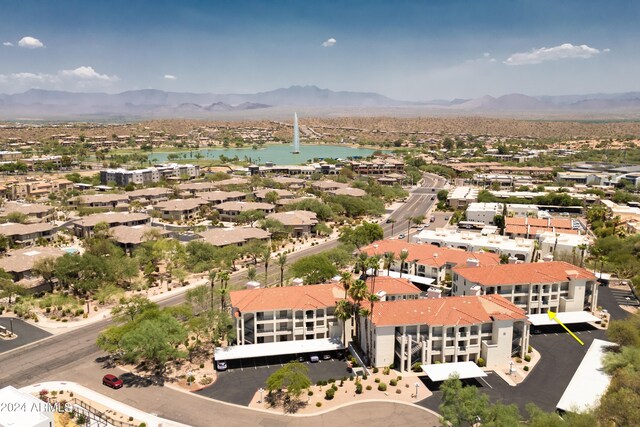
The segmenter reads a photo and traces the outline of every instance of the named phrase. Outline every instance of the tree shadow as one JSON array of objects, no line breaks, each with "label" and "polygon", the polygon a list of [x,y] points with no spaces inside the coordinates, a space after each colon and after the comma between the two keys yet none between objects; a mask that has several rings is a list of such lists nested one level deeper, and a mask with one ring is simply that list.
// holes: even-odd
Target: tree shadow
[{"label": "tree shadow", "polygon": [[117,365],[114,359],[109,355],[104,355],[106,356],[102,356],[95,359],[95,363],[100,364],[103,369],[112,369],[116,367]]},{"label": "tree shadow", "polygon": [[125,373],[119,377],[123,382],[124,386],[129,387],[144,388],[152,386],[164,386],[166,379],[163,375],[156,373],[142,375],[131,373]]}]

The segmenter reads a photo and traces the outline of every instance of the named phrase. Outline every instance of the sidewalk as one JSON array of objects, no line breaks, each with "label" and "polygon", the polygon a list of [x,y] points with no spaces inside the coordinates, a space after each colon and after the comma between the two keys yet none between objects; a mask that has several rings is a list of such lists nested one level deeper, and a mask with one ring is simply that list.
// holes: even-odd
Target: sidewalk
[{"label": "sidewalk", "polygon": [[187,425],[161,418],[144,412],[118,401],[73,382],[53,381],[30,385],[22,388],[19,391],[37,395],[39,391],[43,389],[50,390],[63,390],[72,392],[90,401],[89,404],[93,402],[100,406],[103,406],[113,411],[146,423],[147,427],[163,427],[167,426],[174,427],[188,427]]}]

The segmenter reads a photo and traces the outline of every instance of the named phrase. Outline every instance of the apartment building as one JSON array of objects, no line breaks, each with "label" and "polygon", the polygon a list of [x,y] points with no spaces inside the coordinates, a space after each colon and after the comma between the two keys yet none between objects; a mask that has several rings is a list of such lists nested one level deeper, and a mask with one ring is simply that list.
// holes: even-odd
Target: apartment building
[{"label": "apartment building", "polygon": [[401,371],[409,371],[415,363],[426,364],[475,361],[482,357],[485,361],[488,368],[503,368],[508,366],[512,355],[524,356],[528,347],[529,325],[524,311],[498,295],[484,295],[480,296],[461,296],[433,299],[414,299],[378,302],[373,305],[371,317],[361,318],[363,331],[369,331],[369,335],[363,332],[360,344],[361,348],[370,350],[372,365],[378,367],[393,365]]},{"label": "apartment building", "polygon": [[230,291],[230,297],[232,313],[236,323],[236,339],[238,345],[258,344],[291,341],[300,341],[342,337],[342,324],[335,316],[335,310],[336,302],[344,297],[344,289],[336,284],[324,284],[322,285],[297,286],[251,289],[234,291]]},{"label": "apartment building", "polygon": [[156,187],[152,188],[145,188],[128,192],[126,194],[130,201],[138,201],[141,203],[155,204],[159,202],[168,200],[172,196],[173,192],[170,188]]},{"label": "apartment building", "polygon": [[452,295],[500,295],[516,306],[522,309],[528,314],[543,314],[550,310],[556,312],[565,312],[589,310],[593,313],[597,307],[598,289],[597,277],[589,271],[566,262],[558,261],[554,262],[515,264],[506,264],[490,266],[466,267],[457,267],[453,269],[453,278]]},{"label": "apartment building", "polygon": [[73,207],[82,208],[95,208],[114,209],[118,204],[129,203],[129,196],[126,194],[93,194],[91,195],[83,195],[74,197],[69,199],[69,205]]},{"label": "apartment building", "polygon": [[466,210],[466,221],[480,222],[489,225],[494,225],[494,217],[497,215],[502,215],[503,211],[503,204],[499,203],[481,203],[475,202],[469,204]]},{"label": "apartment building", "polygon": [[506,256],[522,262],[532,262],[535,246],[534,240],[521,238],[511,239],[507,237],[494,234],[484,235],[480,233],[475,233],[467,231],[459,232],[455,230],[441,228],[434,230],[424,230],[418,234],[413,236],[414,243],[426,243],[441,247],[457,248],[472,252],[486,251]]},{"label": "apartment building", "polygon": [[47,223],[20,224],[16,223],[4,223],[0,225],[0,234],[6,236],[14,245],[30,245],[35,244],[39,239],[50,240],[54,237],[56,231],[54,227]]},{"label": "apartment building", "polygon": [[580,231],[586,230],[586,227],[577,220],[566,218],[541,218],[519,217],[505,218],[505,235],[514,238],[520,237],[531,238],[540,233],[547,232],[551,232],[561,234],[580,234]]},{"label": "apartment building", "polygon": [[[416,277],[430,278],[435,280],[434,284],[441,285],[445,280],[447,274],[451,275],[451,269],[456,266],[469,264],[476,265],[497,265],[501,262],[499,256],[490,252],[468,252],[464,250],[419,243],[408,243],[404,241],[392,239],[388,240],[376,241],[360,250],[370,256],[377,255],[382,257],[389,252],[394,254],[394,260],[389,267],[389,271],[405,274],[410,280]],[[408,255],[403,263],[400,258],[404,251]],[[383,260],[381,260],[381,269],[383,270]]]},{"label": "apartment building", "polygon": [[477,202],[479,190],[469,187],[458,187],[448,194],[447,198],[447,202],[450,207],[454,209],[464,209],[472,203]]},{"label": "apartment building", "polygon": [[266,215],[274,212],[275,206],[269,203],[251,202],[224,202],[214,206],[215,209],[219,211],[220,215],[220,220],[225,221],[235,221],[238,215],[243,212],[254,210],[262,211]]},{"label": "apartment building", "polygon": [[33,246],[31,247],[8,251],[5,257],[0,258],[0,267],[6,272],[12,275],[14,281],[19,283],[25,287],[30,288],[38,285],[37,281],[29,280],[33,278],[33,268],[36,262],[45,258],[57,258],[62,256],[66,253],[59,248],[44,246]]},{"label": "apartment building", "polygon": [[150,216],[144,213],[112,212],[105,212],[86,216],[78,220],[73,223],[73,230],[75,235],[81,238],[91,237],[95,225],[102,223],[106,223],[109,227],[124,226],[133,226],[150,224]]},{"label": "apartment building", "polygon": [[29,179],[25,181],[10,180],[3,183],[6,188],[4,192],[7,198],[13,200],[35,199],[47,197],[51,194],[66,191],[73,190],[73,182],[65,179]]},{"label": "apartment building", "polygon": [[51,206],[40,204],[23,203],[11,201],[5,203],[0,209],[0,218],[5,218],[12,213],[16,213],[26,215],[30,223],[31,222],[46,222],[52,220],[55,209]]},{"label": "apartment building", "polygon": [[295,237],[299,237],[305,235],[309,235],[312,231],[314,226],[319,222],[316,216],[316,213],[302,210],[295,210],[293,211],[289,211],[276,213],[272,213],[266,216],[267,219],[272,219],[278,221],[290,230]]},{"label": "apartment building", "polygon": [[158,216],[165,220],[182,221],[195,219],[200,217],[203,206],[207,205],[207,201],[197,198],[193,198],[191,199],[177,199],[169,200],[157,203],[154,207],[153,210]]},{"label": "apartment building", "polygon": [[383,175],[391,173],[404,173],[404,163],[402,160],[390,158],[375,158],[369,161],[360,161],[354,160],[345,162],[353,171],[355,173],[361,175]]},{"label": "apartment building", "polygon": [[274,192],[277,194],[277,199],[290,199],[294,197],[294,193],[288,190],[268,188],[266,188],[254,192],[255,197],[257,201],[263,202],[267,201],[267,194]]},{"label": "apartment building", "polygon": [[222,247],[230,245],[235,245],[240,247],[252,240],[266,240],[270,238],[271,234],[266,231],[256,227],[237,227],[233,228],[214,228],[198,233],[199,236],[206,242],[218,247]]},{"label": "apartment building", "polygon": [[119,186],[125,186],[130,183],[140,185],[158,182],[162,179],[183,177],[192,178],[199,176],[200,174],[199,166],[188,164],[179,164],[171,163],[142,169],[128,170],[122,168],[112,169],[108,169],[100,171],[100,179],[102,184],[115,183]]}]

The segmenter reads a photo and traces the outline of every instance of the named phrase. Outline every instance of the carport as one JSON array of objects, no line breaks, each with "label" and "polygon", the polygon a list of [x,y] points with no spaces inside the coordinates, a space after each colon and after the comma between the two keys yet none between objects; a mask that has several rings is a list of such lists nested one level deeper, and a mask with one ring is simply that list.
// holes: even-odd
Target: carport
[{"label": "carport", "polygon": [[337,338],[331,338],[327,339],[302,340],[294,341],[288,341],[268,343],[240,345],[225,347],[219,347],[215,349],[215,361],[223,361],[273,356],[292,354],[297,354],[319,352],[327,352],[341,350],[345,348],[341,340]]},{"label": "carport", "polygon": [[[587,323],[594,322],[600,322],[599,318],[586,311],[577,311],[573,312],[560,312],[556,313],[556,318],[565,324]],[[543,313],[541,314],[534,314],[528,315],[529,321],[535,326],[542,326],[555,325],[558,323],[554,320],[549,318],[548,313]]]},{"label": "carport", "polygon": [[[431,278],[425,277],[404,273],[401,274],[400,272],[390,271],[389,270],[388,275],[386,271],[380,271],[379,274],[381,276],[387,276],[394,278],[404,278],[414,283],[417,283],[423,285],[431,285],[435,283],[435,279]],[[373,270],[368,270],[371,271]]]},{"label": "carport", "polygon": [[600,398],[605,392],[612,378],[603,371],[603,362],[604,352],[607,347],[618,345],[604,340],[595,339],[592,343],[559,401],[556,406],[559,410],[567,412],[582,412],[588,410],[597,404]]},{"label": "carport", "polygon": [[464,379],[484,377],[488,375],[473,362],[467,361],[469,362],[457,362],[425,365],[421,365],[422,369],[433,382],[443,381],[447,379],[452,375],[457,375],[459,379]]}]

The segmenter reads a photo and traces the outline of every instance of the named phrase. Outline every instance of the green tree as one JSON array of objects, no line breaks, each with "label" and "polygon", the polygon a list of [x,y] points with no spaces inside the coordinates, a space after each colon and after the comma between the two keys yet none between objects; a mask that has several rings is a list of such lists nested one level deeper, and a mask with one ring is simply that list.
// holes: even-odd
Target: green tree
[{"label": "green tree", "polygon": [[449,423],[453,427],[471,425],[487,419],[490,413],[489,400],[487,395],[480,393],[476,387],[464,386],[457,376],[452,376],[441,384],[440,389],[442,393],[442,402],[439,407],[441,415],[441,422],[445,424]]},{"label": "green tree", "polygon": [[262,260],[264,264],[265,276],[265,288],[268,284],[268,269],[271,258],[271,249],[267,246],[262,253]]},{"label": "green tree", "polygon": [[2,269],[0,269],[0,298],[7,298],[8,305],[12,305],[12,298],[15,296],[19,296],[26,295],[27,292],[25,288],[18,284],[14,282],[11,276]]},{"label": "green tree", "polygon": [[135,296],[121,298],[117,305],[112,308],[111,313],[116,321],[124,322],[129,321],[133,321],[139,315],[146,311],[159,308],[156,304],[145,297],[138,295],[133,295]]},{"label": "green tree", "polygon": [[46,257],[40,259],[35,262],[33,268],[32,267],[33,272],[42,277],[46,284],[49,285],[52,292],[54,291],[53,278],[55,277],[56,269],[56,259],[53,257]]},{"label": "green tree", "polygon": [[409,254],[408,251],[403,249],[403,250],[400,251],[399,260],[400,258],[400,279],[402,276],[402,272],[407,259]]},{"label": "green tree", "polygon": [[305,284],[316,284],[326,282],[338,273],[336,266],[330,261],[326,254],[321,253],[304,257],[296,261],[291,265],[290,270],[294,277],[302,278]]},{"label": "green tree", "polygon": [[341,231],[339,239],[341,242],[354,245],[358,248],[369,244],[377,240],[382,240],[384,233],[382,228],[380,225],[373,223],[369,223],[365,221],[363,224],[354,228],[348,227],[344,227]]},{"label": "green tree", "polygon": [[360,334],[360,318],[362,315],[362,302],[367,299],[368,293],[368,288],[365,281],[361,280],[356,280],[352,285],[349,290],[349,295],[354,302],[353,311],[355,315],[356,335],[358,338],[359,343],[362,337]]},{"label": "green tree", "polygon": [[254,223],[265,218],[265,212],[258,210],[248,210],[240,213],[236,218],[236,222],[239,224],[248,224],[252,227],[254,227]]},{"label": "green tree", "polygon": [[286,389],[286,395],[296,398],[300,396],[304,390],[311,386],[311,382],[308,376],[308,367],[299,362],[291,362],[286,364],[268,377],[266,381],[267,390],[270,392]]}]

